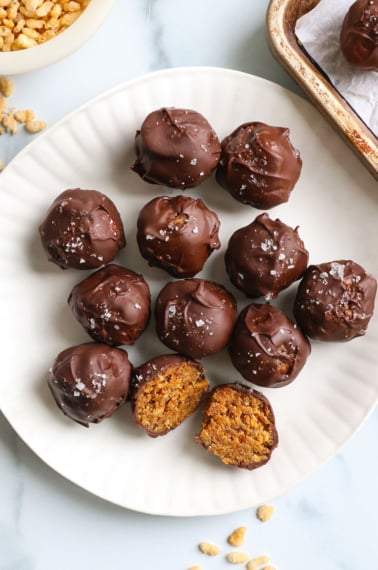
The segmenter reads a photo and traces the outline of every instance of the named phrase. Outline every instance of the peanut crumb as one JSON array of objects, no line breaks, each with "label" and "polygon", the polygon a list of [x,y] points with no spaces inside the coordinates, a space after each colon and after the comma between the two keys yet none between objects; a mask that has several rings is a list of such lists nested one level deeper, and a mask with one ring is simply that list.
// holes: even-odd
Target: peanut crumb
[{"label": "peanut crumb", "polygon": [[4,113],[1,121],[4,128],[6,132],[13,135],[17,133],[18,129],[18,124],[14,117],[14,116],[11,112],[8,112]]},{"label": "peanut crumb", "polygon": [[25,123],[25,128],[29,133],[34,134],[35,134],[41,131],[46,128],[47,124],[45,121],[37,120],[30,120]]},{"label": "peanut crumb", "polygon": [[[0,136],[5,132],[11,135],[17,134],[19,123],[24,124],[26,131],[32,134],[38,133],[47,127],[47,123],[44,121],[35,119],[35,112],[31,109],[22,109],[14,111],[12,108],[7,107],[8,103],[7,97],[14,89],[14,83],[4,76],[0,78]],[[0,10],[2,5],[7,0],[0,0]]]},{"label": "peanut crumb", "polygon": [[235,547],[242,546],[244,543],[247,527],[243,526],[236,529],[228,536],[227,540],[230,545]]},{"label": "peanut crumb", "polygon": [[269,556],[263,555],[252,558],[247,564],[246,570],[260,570],[263,565],[265,570],[266,566],[265,566],[270,560]]},{"label": "peanut crumb", "polygon": [[1,122],[1,117],[4,112],[5,112],[7,101],[5,97],[0,97],[0,120]]},{"label": "peanut crumb", "polygon": [[17,121],[21,123],[26,123],[33,120],[35,117],[35,112],[31,109],[22,109],[24,110],[19,110],[14,113],[14,116]]},{"label": "peanut crumb", "polygon": [[232,564],[239,564],[247,562],[250,558],[248,554],[244,552],[238,551],[234,551],[229,553],[228,553],[226,557],[227,561]]},{"label": "peanut crumb", "polygon": [[5,77],[0,77],[0,91],[4,97],[8,97],[13,94],[14,88],[14,84],[9,78]]},{"label": "peanut crumb", "polygon": [[5,166],[4,162],[0,159],[0,173],[5,167]]},{"label": "peanut crumb", "polygon": [[194,565],[196,566],[192,566],[186,570],[202,570],[202,567],[198,565]]},{"label": "peanut crumb", "polygon": [[271,505],[262,505],[257,508],[256,513],[257,518],[261,521],[264,522],[268,521],[273,515],[274,513],[274,507]]},{"label": "peanut crumb", "polygon": [[199,545],[199,550],[203,553],[209,556],[215,556],[220,554],[221,550],[219,547],[213,544],[205,542],[201,542]]}]

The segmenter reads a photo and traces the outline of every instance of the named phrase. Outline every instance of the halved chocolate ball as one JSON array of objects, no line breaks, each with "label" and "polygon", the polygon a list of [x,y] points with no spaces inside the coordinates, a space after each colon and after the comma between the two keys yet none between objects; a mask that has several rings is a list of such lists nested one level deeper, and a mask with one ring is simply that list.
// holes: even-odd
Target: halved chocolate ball
[{"label": "halved chocolate ball", "polygon": [[170,354],[156,357],[135,368],[130,388],[130,399],[135,421],[148,435],[155,437],[163,435],[176,428],[195,411],[208,391],[209,385],[203,366],[195,361],[177,354]]},{"label": "halved chocolate ball", "polygon": [[278,443],[278,437],[273,410],[267,398],[259,392],[253,389],[237,383],[231,383],[218,386],[212,390],[208,399],[200,432],[194,440],[200,444],[210,453],[220,458],[223,463],[250,470],[260,467],[267,463]]}]

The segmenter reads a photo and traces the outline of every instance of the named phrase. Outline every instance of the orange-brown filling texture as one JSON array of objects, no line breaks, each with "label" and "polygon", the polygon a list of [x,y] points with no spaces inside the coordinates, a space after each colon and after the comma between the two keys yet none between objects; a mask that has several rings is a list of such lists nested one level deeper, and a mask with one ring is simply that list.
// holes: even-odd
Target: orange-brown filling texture
[{"label": "orange-brown filling texture", "polygon": [[148,431],[159,435],[176,428],[180,424],[197,408],[204,394],[208,389],[208,380],[198,369],[195,365],[189,363],[169,367],[157,375],[155,379],[150,380],[139,389],[135,410],[136,420]]},{"label": "orange-brown filling texture", "polygon": [[225,387],[215,391],[210,399],[199,436],[202,443],[208,451],[220,457],[225,464],[245,465],[258,464],[269,459],[274,441],[274,419],[270,410],[263,401],[249,393],[243,393],[229,387]]}]

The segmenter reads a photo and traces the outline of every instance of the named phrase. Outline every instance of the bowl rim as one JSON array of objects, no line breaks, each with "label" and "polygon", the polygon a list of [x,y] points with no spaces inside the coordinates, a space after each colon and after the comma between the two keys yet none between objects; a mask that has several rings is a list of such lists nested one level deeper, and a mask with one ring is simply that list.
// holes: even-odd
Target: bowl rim
[{"label": "bowl rim", "polygon": [[50,65],[66,57],[78,49],[88,40],[92,37],[104,21],[117,0],[90,0],[88,5],[78,19],[59,35],[37,46],[27,49],[8,52],[0,52],[0,75],[14,75],[33,71]]}]

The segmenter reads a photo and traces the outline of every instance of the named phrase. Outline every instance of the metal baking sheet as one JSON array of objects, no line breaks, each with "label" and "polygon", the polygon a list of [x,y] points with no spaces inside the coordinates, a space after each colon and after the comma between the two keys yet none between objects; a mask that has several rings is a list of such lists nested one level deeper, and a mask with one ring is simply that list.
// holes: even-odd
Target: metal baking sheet
[{"label": "metal baking sheet", "polygon": [[327,76],[306,52],[295,34],[296,23],[299,18],[310,11],[318,4],[320,0],[271,0],[267,14],[267,35],[269,44],[273,54],[280,62],[309,97],[315,105],[333,125],[355,152],[374,177],[378,179],[378,139],[331,83]]}]

